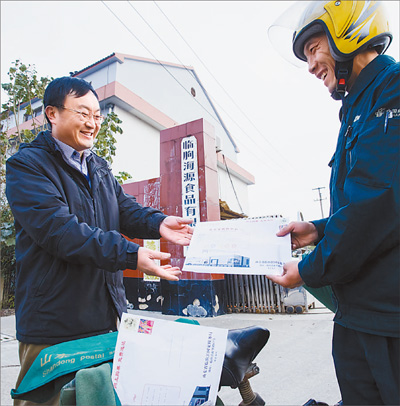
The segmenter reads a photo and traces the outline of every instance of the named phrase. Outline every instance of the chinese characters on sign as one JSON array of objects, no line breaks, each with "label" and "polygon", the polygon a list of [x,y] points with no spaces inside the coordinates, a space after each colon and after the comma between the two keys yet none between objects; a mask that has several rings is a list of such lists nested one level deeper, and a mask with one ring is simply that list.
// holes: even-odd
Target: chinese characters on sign
[{"label": "chinese characters on sign", "polygon": [[196,226],[200,221],[199,188],[198,175],[197,141],[193,135],[182,139],[181,144],[181,162],[182,184],[182,216],[193,220],[192,226]]}]

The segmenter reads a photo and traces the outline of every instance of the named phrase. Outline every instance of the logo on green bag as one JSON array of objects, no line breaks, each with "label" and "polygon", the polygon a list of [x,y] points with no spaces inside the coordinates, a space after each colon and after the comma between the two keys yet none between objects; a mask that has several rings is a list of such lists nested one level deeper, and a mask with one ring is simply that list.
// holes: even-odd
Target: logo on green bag
[{"label": "logo on green bag", "polygon": [[[44,370],[42,376],[44,377],[55,369],[61,365],[68,364],[74,364],[76,360],[74,359],[76,358],[71,358],[69,359],[59,360],[58,362],[54,363],[51,367]],[[50,357],[51,359],[51,356]]]}]

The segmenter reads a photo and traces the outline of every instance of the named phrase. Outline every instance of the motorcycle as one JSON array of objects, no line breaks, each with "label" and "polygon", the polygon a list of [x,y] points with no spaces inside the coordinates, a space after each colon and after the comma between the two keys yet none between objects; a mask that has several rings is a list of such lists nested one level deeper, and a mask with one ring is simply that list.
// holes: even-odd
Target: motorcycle
[{"label": "motorcycle", "polygon": [[[105,364],[113,359],[117,332],[106,334],[58,344],[47,348],[42,351],[34,362],[18,388],[11,391],[12,398],[29,400],[39,403],[44,403],[61,390],[60,405],[80,405],[77,401],[75,376],[78,371]],[[251,326],[244,328],[228,330],[227,343],[219,387],[229,387],[239,390],[242,400],[239,406],[265,406],[265,400],[251,388],[250,379],[259,373],[260,369],[254,361],[257,356],[267,343],[271,334],[268,329],[256,326]],[[200,393],[192,398],[189,406],[205,405],[209,404],[204,394]],[[328,405],[311,399],[302,406]],[[219,396],[215,405],[224,405],[223,401]],[[115,405],[120,404],[118,397],[114,392],[115,398]],[[96,355],[93,355],[93,348],[96,348]],[[95,388],[101,392],[102,388]],[[111,371],[110,365],[109,370],[110,377]]]},{"label": "motorcycle", "polygon": [[[237,329],[228,331],[227,344],[220,383],[220,387],[225,386],[229,386],[233,389],[238,389],[240,393],[242,400],[239,406],[261,406],[265,405],[265,401],[258,393],[253,391],[249,379],[260,373],[260,369],[254,361],[256,357],[267,343],[270,335],[269,330],[262,327],[252,326],[245,328]],[[302,406],[327,406],[327,403],[310,399]],[[222,400],[218,396],[216,405],[223,405]],[[339,403],[334,406],[341,406]]]}]

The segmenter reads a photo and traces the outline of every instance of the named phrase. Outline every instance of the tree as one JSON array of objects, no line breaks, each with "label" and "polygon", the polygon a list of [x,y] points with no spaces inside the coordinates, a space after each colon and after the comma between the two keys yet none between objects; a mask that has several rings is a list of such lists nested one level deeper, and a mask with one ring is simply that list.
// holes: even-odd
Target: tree
[{"label": "tree", "polygon": [[[10,286],[15,278],[15,231],[12,213],[5,195],[5,161],[16,152],[21,144],[31,142],[39,132],[47,127],[44,118],[44,107],[41,102],[40,110],[32,108],[33,104],[40,100],[43,100],[44,92],[47,86],[54,78],[38,77],[35,66],[23,64],[20,60],[15,60],[10,68],[8,74],[10,82],[1,85],[8,97],[7,103],[2,104],[2,111],[0,116],[2,123],[0,138],[0,151],[1,155],[0,168],[0,208],[1,230],[1,293],[3,294],[3,285],[7,282],[7,278],[11,278]],[[93,151],[111,164],[116,152],[116,133],[122,134],[124,130],[119,126],[122,122],[114,112],[109,112],[106,117],[97,136]],[[120,183],[132,177],[127,172],[120,172],[116,177]],[[13,308],[13,298],[1,297],[0,302]],[[31,129],[21,129],[22,121],[28,121],[32,119]],[[9,130],[15,127],[16,131],[10,134]],[[24,115],[20,114],[23,110]]]},{"label": "tree", "polygon": [[[96,141],[92,150],[98,155],[104,159],[111,164],[116,153],[116,143],[115,134],[118,133],[122,134],[123,132],[122,128],[118,125],[122,123],[115,112],[109,112],[106,117],[96,138]],[[120,184],[121,184],[132,176],[129,173],[120,171],[115,177]]]}]

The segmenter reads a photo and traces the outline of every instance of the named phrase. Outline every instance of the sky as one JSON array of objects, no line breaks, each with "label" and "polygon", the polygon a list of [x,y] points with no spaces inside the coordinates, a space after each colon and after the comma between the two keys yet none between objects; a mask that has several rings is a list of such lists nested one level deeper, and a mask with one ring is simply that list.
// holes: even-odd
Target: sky
[{"label": "sky", "polygon": [[[13,60],[20,59],[24,64],[34,64],[39,76],[64,76],[81,69],[115,52],[188,65],[194,68],[239,148],[238,163],[255,176],[256,184],[249,187],[249,215],[256,216],[279,214],[292,220],[301,212],[306,220],[316,219],[329,213],[329,162],[335,150],[339,124],[338,116],[340,103],[332,99],[323,83],[308,73],[306,66],[299,68],[282,58],[273,47],[268,37],[268,28],[294,1],[29,1],[7,1],[1,0],[1,83],[8,82],[7,73]],[[384,1],[394,39],[387,53],[399,61],[399,1]],[[322,210],[317,189],[322,188]]]}]

